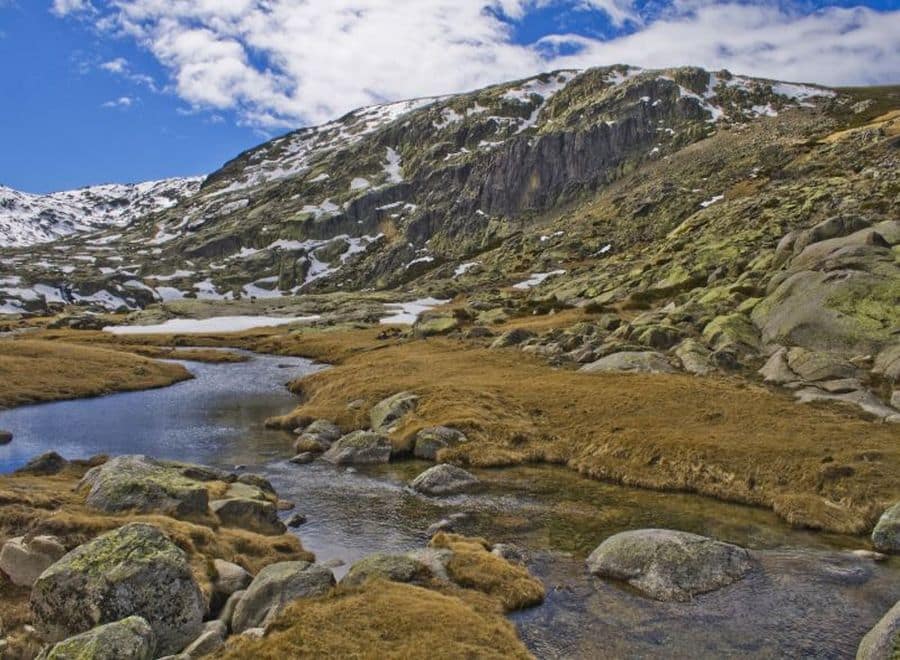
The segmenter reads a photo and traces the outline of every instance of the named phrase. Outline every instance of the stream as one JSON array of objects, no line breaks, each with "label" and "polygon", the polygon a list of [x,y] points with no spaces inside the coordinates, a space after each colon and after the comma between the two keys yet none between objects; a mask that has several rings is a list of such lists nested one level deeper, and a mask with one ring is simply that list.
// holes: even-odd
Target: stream
[{"label": "stream", "polygon": [[[479,493],[436,499],[414,494],[404,484],[430,464],[412,460],[364,469],[337,468],[321,461],[303,466],[289,464],[290,440],[283,431],[265,429],[264,419],[288,411],[297,403],[283,385],[294,378],[324,368],[300,358],[254,355],[247,362],[219,364],[185,363],[196,378],[164,388],[22,407],[0,412],[0,427],[14,432],[13,443],[0,448],[0,473],[12,471],[37,454],[53,449],[69,459],[101,454],[137,453],[234,469],[238,464],[265,476],[310,521],[295,531],[319,561],[339,560],[345,563],[334,570],[338,578],[358,559],[375,552],[405,552],[425,545],[428,526],[452,515],[456,532],[514,544],[525,550],[529,570],[544,582],[548,595],[544,605],[511,615],[524,641],[538,658],[658,657],[853,658],[862,635],[900,598],[900,558],[877,563],[849,551],[867,547],[865,539],[791,529],[771,512],[687,494],[658,493],[591,481],[559,466],[527,466],[490,470],[473,470],[486,486]],[[685,603],[661,603],[642,597],[622,585],[590,577],[583,560],[604,538],[624,530],[648,527],[666,527],[703,534],[759,551],[759,566],[743,581]]]}]

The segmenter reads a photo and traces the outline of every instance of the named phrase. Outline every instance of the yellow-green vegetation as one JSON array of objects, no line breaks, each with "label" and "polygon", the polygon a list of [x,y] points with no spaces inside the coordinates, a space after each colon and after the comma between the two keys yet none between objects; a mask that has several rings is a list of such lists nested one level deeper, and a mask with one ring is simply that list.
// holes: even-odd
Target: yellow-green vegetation
[{"label": "yellow-green vegetation", "polygon": [[451,550],[453,553],[446,567],[448,574],[456,584],[482,592],[498,600],[506,612],[518,610],[540,604],[545,596],[544,588],[541,582],[532,577],[524,567],[512,563],[490,552],[490,544],[483,539],[466,537],[455,534],[439,533],[432,538],[430,545],[435,548]]},{"label": "yellow-green vegetation", "polygon": [[217,657],[232,659],[255,658],[262,660],[280,660],[293,657],[405,659],[426,656],[437,659],[478,658],[532,658],[516,635],[515,628],[494,608],[484,600],[465,599],[451,592],[445,594],[413,585],[374,580],[366,583],[358,590],[337,589],[330,595],[319,599],[299,601],[287,608],[272,625],[265,637],[259,640],[233,639]]},{"label": "yellow-green vegetation", "polygon": [[28,339],[0,341],[0,408],[23,404],[100,395],[118,391],[135,390],[164,386],[192,377],[182,365],[158,362],[126,352],[90,346]]}]

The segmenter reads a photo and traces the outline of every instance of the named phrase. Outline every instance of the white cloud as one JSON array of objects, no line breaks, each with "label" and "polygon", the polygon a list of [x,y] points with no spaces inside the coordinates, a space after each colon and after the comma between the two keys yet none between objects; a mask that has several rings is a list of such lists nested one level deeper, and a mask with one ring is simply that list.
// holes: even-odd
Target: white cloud
[{"label": "white cloud", "polygon": [[121,57],[101,63],[101,68],[112,73],[116,73],[121,74],[128,70],[128,61]]},{"label": "white cloud", "polygon": [[[235,110],[241,123],[268,128],[321,122],[359,106],[390,100],[461,91],[554,68],[595,66],[622,62],[648,67],[694,64],[775,78],[843,85],[896,81],[900,67],[900,11],[828,8],[807,15],[792,9],[788,2],[717,2],[713,0],[675,0],[652,20],[642,20],[632,0],[219,0],[107,0],[107,12],[97,22],[109,33],[136,40],[171,73],[171,90],[194,109]],[[551,35],[532,45],[515,45],[511,25],[497,14],[519,21],[533,11],[553,4],[584,12],[604,11],[612,23],[631,27],[630,34],[605,41],[570,35]],[[54,5],[87,5],[86,0],[55,0]]]},{"label": "white cloud", "polygon": [[89,0],[53,0],[51,7],[51,12],[60,17],[63,17],[70,14],[89,11],[93,11],[94,9]]},{"label": "white cloud", "polygon": [[117,108],[126,109],[134,105],[137,101],[137,99],[129,96],[120,96],[122,97],[102,103],[102,107],[107,108]]}]

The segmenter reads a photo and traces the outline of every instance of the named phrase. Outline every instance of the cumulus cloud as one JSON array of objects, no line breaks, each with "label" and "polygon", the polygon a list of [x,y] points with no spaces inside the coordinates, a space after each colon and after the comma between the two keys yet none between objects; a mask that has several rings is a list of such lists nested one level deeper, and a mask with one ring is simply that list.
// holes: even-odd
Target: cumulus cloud
[{"label": "cumulus cloud", "polygon": [[53,0],[51,7],[51,12],[60,17],[75,13],[81,13],[95,10],[89,0]]},{"label": "cumulus cloud", "polygon": [[[836,84],[895,82],[900,68],[900,11],[828,8],[811,13],[798,12],[789,2],[743,2],[739,0],[671,0],[668,4],[652,3],[655,13],[641,15],[635,0],[315,0],[108,0],[96,21],[104,33],[135,40],[171,73],[171,90],[193,108],[236,112],[242,123],[269,128],[321,122],[359,106],[391,100],[460,91],[556,68],[626,63],[649,67],[695,64],[766,77]],[[570,34],[552,34],[532,44],[514,43],[514,24],[551,5],[574,12],[601,12],[620,35],[605,40]],[[87,0],[53,0],[60,13],[91,10]],[[124,62],[122,74],[134,75]]]},{"label": "cumulus cloud", "polygon": [[127,96],[123,96],[103,103],[101,107],[108,108],[112,108],[127,109],[134,105],[138,101],[135,98]]}]

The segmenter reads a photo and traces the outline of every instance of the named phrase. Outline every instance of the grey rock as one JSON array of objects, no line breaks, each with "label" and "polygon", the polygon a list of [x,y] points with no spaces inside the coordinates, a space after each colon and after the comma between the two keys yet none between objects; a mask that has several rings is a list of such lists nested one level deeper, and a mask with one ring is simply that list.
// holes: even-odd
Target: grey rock
[{"label": "grey rock", "polygon": [[743,577],[752,568],[752,560],[745,549],[697,535],[679,531],[660,529],[644,529],[619,533],[607,539],[588,557],[587,564],[590,572],[596,575],[625,581],[649,597],[664,601],[687,601],[699,594],[722,588]]},{"label": "grey rock", "polygon": [[370,412],[370,419],[372,431],[383,432],[388,430],[405,415],[415,409],[418,404],[419,397],[411,392],[400,392],[382,400],[374,406]]},{"label": "grey rock", "polygon": [[256,499],[242,498],[228,498],[210,502],[209,507],[218,517],[222,524],[228,527],[238,527],[262,534],[271,535],[283,534],[286,530],[285,525],[278,518],[276,505],[269,501]]},{"label": "grey rock", "polygon": [[303,561],[274,563],[262,569],[254,579],[237,605],[232,622],[232,629],[237,635],[250,628],[263,626],[270,621],[290,602],[297,599],[322,595],[328,592],[335,583],[334,577],[331,571],[321,566]]},{"label": "grey rock", "polygon": [[51,451],[40,455],[30,460],[22,467],[15,471],[16,474],[28,474],[42,476],[57,474],[68,465],[68,461],[55,452]]},{"label": "grey rock", "polygon": [[30,538],[22,537],[9,538],[0,550],[0,569],[10,580],[13,584],[26,587],[31,587],[40,575],[51,565],[65,555],[66,550],[57,537],[45,535]]},{"label": "grey rock", "polygon": [[271,495],[275,495],[276,491],[270,482],[262,476],[250,473],[245,473],[238,476],[237,481],[240,484],[248,485],[256,488],[263,492]]},{"label": "grey rock", "polygon": [[235,592],[246,588],[251,583],[253,578],[251,574],[242,567],[236,564],[217,558],[213,560],[213,565],[216,573],[216,577],[213,581],[213,591],[214,595],[220,598],[223,602]]},{"label": "grey rock", "polygon": [[872,533],[872,542],[875,548],[880,551],[895,554],[900,554],[900,501],[885,510],[879,519]]},{"label": "grey rock", "polygon": [[156,527],[141,523],[130,523],[103,535],[71,551],[41,574],[31,591],[31,605],[37,630],[47,641],[58,641],[100,625],[135,615],[145,618],[156,635],[160,655],[179,651],[199,634],[206,605],[203,595],[193,575],[186,555]]},{"label": "grey rock", "polygon": [[757,372],[764,377],[765,382],[776,384],[784,384],[799,381],[799,376],[792,371],[789,366],[787,360],[787,349],[782,347],[773,353],[762,368]]},{"label": "grey rock", "polygon": [[535,337],[535,333],[524,329],[511,329],[503,333],[489,345],[491,349],[499,349],[517,345]]},{"label": "grey rock", "polygon": [[686,339],[679,344],[675,351],[675,355],[681,362],[683,369],[688,372],[697,375],[706,375],[714,371],[714,367],[711,363],[711,352],[701,343],[693,339]]},{"label": "grey rock", "polygon": [[895,660],[900,654],[900,602],[899,600],[864,637],[859,645],[856,656],[856,660]]},{"label": "grey rock", "polygon": [[457,466],[446,464],[440,464],[427,469],[410,482],[410,487],[420,493],[439,496],[461,493],[471,489],[479,483],[477,477]]},{"label": "grey rock", "polygon": [[817,387],[806,387],[795,391],[795,397],[802,403],[807,403],[815,401],[834,401],[853,405],[870,414],[892,423],[900,423],[900,413],[894,409],[886,405],[872,393],[867,391],[853,391],[842,393],[832,393]]},{"label": "grey rock", "polygon": [[884,347],[876,356],[873,365],[872,372],[892,382],[896,382],[900,381],[900,343],[895,343]]},{"label": "grey rock", "polygon": [[301,465],[308,464],[314,462],[316,458],[316,454],[312,452],[307,451],[296,455],[288,461],[294,464]]},{"label": "grey rock", "polygon": [[307,517],[303,514],[299,513],[295,513],[288,518],[286,522],[287,526],[291,528],[296,528],[301,526],[307,522]]},{"label": "grey rock", "polygon": [[426,536],[430,537],[442,531],[446,532],[454,530],[454,523],[451,519],[444,518],[430,525],[426,530]]},{"label": "grey rock", "polygon": [[415,436],[413,453],[415,457],[426,460],[436,460],[437,451],[468,440],[462,432],[455,429],[443,426],[438,426],[421,429]]},{"label": "grey rock", "polygon": [[231,627],[234,614],[238,604],[246,592],[246,590],[239,590],[230,595],[218,615],[216,619],[224,623],[230,633]]},{"label": "grey rock", "polygon": [[406,583],[423,581],[432,575],[427,566],[418,560],[406,555],[375,554],[358,561],[353,565],[341,581],[342,585],[353,587],[359,586],[369,579],[379,578],[391,581]]},{"label": "grey rock", "polygon": [[212,653],[224,646],[227,633],[227,627],[222,621],[216,620],[212,620],[203,625],[203,630],[195,640],[183,650],[183,654],[195,658],[203,657]]},{"label": "grey rock", "polygon": [[139,616],[131,616],[121,620],[98,626],[90,630],[59,642],[38,656],[39,660],[150,660],[155,657],[157,643],[155,633],[147,621]]},{"label": "grey rock", "polygon": [[857,375],[857,369],[853,364],[837,355],[825,352],[808,350],[800,347],[793,347],[788,350],[786,356],[789,369],[799,375],[802,380],[810,382],[839,379],[852,378]]},{"label": "grey rock", "polygon": [[664,355],[651,351],[622,351],[624,352],[613,353],[580,368],[578,372],[589,373],[614,372],[639,373],[674,373],[675,369],[670,365]]},{"label": "grey rock", "polygon": [[327,461],[336,465],[389,463],[392,447],[390,440],[384,435],[368,431],[355,431],[341,438],[332,445],[330,449],[323,454],[322,458]]}]

